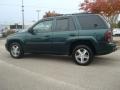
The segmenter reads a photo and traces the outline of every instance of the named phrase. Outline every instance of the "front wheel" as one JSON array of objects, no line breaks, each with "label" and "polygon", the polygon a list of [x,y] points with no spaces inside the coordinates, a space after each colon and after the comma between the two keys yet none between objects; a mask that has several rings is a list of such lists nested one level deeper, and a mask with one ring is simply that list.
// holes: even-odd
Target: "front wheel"
[{"label": "front wheel", "polygon": [[73,55],[75,62],[76,63],[80,65],[86,66],[84,65],[89,65],[93,59],[93,53],[91,49],[92,48],[87,47],[89,46],[84,45],[80,45],[76,47],[73,51]]},{"label": "front wheel", "polygon": [[24,54],[21,46],[19,43],[11,43],[10,46],[10,55],[14,58],[21,58],[23,55]]}]

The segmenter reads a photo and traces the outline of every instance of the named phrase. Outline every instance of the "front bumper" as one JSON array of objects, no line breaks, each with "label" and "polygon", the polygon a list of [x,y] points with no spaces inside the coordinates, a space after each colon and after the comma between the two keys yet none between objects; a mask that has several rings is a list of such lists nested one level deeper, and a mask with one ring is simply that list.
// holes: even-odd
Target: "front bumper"
[{"label": "front bumper", "polygon": [[5,47],[8,52],[9,50],[9,49],[7,41],[6,40]]}]

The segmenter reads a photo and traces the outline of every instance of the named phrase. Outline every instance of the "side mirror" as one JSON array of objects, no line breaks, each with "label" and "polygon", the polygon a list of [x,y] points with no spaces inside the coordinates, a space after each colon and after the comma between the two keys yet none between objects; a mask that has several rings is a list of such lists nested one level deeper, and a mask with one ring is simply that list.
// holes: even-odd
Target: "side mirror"
[{"label": "side mirror", "polygon": [[94,24],[94,27],[97,28],[98,26],[98,24]]},{"label": "side mirror", "polygon": [[29,29],[28,32],[34,35],[36,35],[36,34],[35,30],[31,29]]},{"label": "side mirror", "polygon": [[31,28],[27,31],[32,34],[33,34],[33,29]]}]

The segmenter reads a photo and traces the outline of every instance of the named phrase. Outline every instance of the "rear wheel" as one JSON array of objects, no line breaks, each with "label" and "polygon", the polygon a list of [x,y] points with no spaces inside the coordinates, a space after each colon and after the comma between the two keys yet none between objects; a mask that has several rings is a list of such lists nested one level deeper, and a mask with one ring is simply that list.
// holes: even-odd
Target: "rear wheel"
[{"label": "rear wheel", "polygon": [[92,48],[87,47],[89,46],[84,45],[80,45],[76,47],[73,51],[73,57],[76,64],[83,65],[83,66],[88,65],[92,62],[93,58],[93,53],[91,49]]},{"label": "rear wheel", "polygon": [[10,55],[14,58],[21,58],[23,55],[24,54],[21,46],[19,43],[11,43],[10,46]]}]

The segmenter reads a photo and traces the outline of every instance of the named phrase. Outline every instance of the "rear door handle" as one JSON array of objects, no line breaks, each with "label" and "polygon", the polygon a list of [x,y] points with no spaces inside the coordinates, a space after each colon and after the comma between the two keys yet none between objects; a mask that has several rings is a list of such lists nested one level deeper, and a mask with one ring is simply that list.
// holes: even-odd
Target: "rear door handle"
[{"label": "rear door handle", "polygon": [[50,37],[50,35],[46,35],[45,37]]},{"label": "rear door handle", "polygon": [[76,34],[71,34],[68,36],[76,36]]}]

